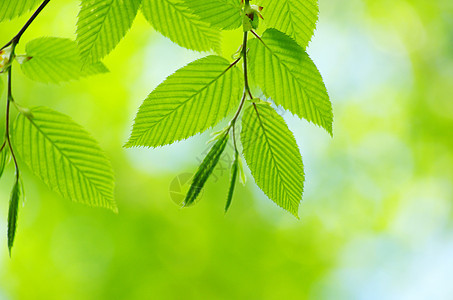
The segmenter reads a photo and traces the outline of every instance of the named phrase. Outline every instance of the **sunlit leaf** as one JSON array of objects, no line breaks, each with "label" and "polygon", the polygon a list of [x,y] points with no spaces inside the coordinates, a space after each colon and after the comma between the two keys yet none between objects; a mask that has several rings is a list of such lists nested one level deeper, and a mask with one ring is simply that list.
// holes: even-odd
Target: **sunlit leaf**
[{"label": "sunlit leaf", "polygon": [[255,104],[250,106],[245,110],[242,122],[241,140],[243,147],[243,154],[257,185],[263,190],[266,195],[278,205],[290,212],[297,217],[298,209],[303,194],[304,176],[302,158],[292,132],[288,128],[282,117],[271,107],[267,105]]},{"label": "sunlit leaf", "polygon": [[145,17],[152,26],[163,35],[167,37],[172,41],[183,47],[193,50],[200,51],[205,51],[214,50],[219,51],[220,47],[220,32],[214,29],[207,23],[201,20],[199,16],[191,12],[184,0],[143,0],[142,11]]},{"label": "sunlit leaf", "polygon": [[280,105],[294,114],[324,128],[331,134],[333,118],[332,107],[327,91],[322,78],[317,68],[306,52],[291,38],[277,30],[273,29],[267,29],[262,36],[262,42],[257,39],[250,41],[250,70],[255,81],[263,91],[266,96],[271,98],[278,105]]},{"label": "sunlit leaf", "polygon": [[43,0],[0,0],[0,22],[18,17],[28,12],[37,6]]},{"label": "sunlit leaf", "polygon": [[30,41],[26,46],[26,57],[18,57],[22,70],[26,76],[33,80],[48,83],[56,83],[79,79],[81,77],[108,72],[108,70],[103,63],[99,62],[89,65],[83,68],[76,42],[68,39],[49,37],[45,37]]},{"label": "sunlit leaf", "polygon": [[202,132],[215,125],[229,114],[236,107],[240,100],[243,85],[240,73],[236,66],[232,67],[226,59],[218,56],[209,56],[191,63],[180,69],[170,76],[150,94],[141,106],[135,120],[131,136],[125,147],[145,146],[150,148],[169,144],[185,139],[198,133]]},{"label": "sunlit leaf", "polygon": [[84,65],[96,62],[103,58],[113,50],[131,27],[140,6],[141,0],[82,0],[80,12],[78,16],[77,27],[77,41],[79,45]]},{"label": "sunlit leaf", "polygon": [[291,36],[302,48],[306,48],[313,35],[318,18],[319,11],[318,4],[318,0],[260,0],[259,2],[264,8],[262,12],[265,22],[268,27],[274,28]]},{"label": "sunlit leaf", "polygon": [[111,164],[95,140],[79,125],[75,123],[68,116],[44,107],[36,107],[31,110],[31,114],[19,114],[14,126],[13,135],[14,148],[23,161],[27,163],[31,170],[52,189],[68,199],[93,206],[103,207],[118,211],[114,198],[114,179]]},{"label": "sunlit leaf", "polygon": [[222,29],[235,29],[240,27],[242,23],[242,11],[240,1],[236,0],[212,0],[208,1],[204,0],[185,0],[188,7],[204,21],[210,24],[211,26]]}]

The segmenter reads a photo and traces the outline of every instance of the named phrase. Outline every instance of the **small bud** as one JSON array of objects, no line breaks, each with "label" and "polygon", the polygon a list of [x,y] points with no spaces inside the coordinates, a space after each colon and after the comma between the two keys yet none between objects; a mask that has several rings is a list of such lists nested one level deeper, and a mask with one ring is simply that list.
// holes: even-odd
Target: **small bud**
[{"label": "small bud", "polygon": [[7,70],[11,63],[11,61],[10,61],[13,49],[13,46],[11,45],[1,50],[0,51],[0,73],[4,73]]},{"label": "small bud", "polygon": [[[259,18],[263,19],[263,15],[262,17],[261,12],[263,9],[263,7],[255,5],[249,5],[244,8],[244,11],[248,22],[244,20],[244,24],[248,23],[246,27],[245,25],[244,27],[244,31],[248,31],[252,29],[258,29],[259,23]],[[249,22],[250,24],[249,26],[248,24]]]},{"label": "small bud", "polygon": [[22,64],[32,59],[32,57],[31,56],[21,55],[17,55],[15,58],[18,63],[21,64]]}]

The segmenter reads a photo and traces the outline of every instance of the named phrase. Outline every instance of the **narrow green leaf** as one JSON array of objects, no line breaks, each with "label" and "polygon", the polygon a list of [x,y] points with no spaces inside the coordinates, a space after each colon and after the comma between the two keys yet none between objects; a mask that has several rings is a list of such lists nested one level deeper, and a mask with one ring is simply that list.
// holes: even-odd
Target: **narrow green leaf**
[{"label": "narrow green leaf", "polygon": [[140,6],[141,0],[82,0],[80,12],[78,16],[77,29],[77,41],[80,48],[83,64],[92,64],[102,59],[113,50],[131,27]]},{"label": "narrow green leaf", "polygon": [[260,3],[264,8],[262,12],[264,19],[268,27],[274,28],[291,36],[302,48],[306,48],[313,35],[318,19],[319,9],[318,4],[318,0],[259,0]]},{"label": "narrow green leaf", "polygon": [[202,132],[215,125],[229,114],[237,105],[241,97],[243,83],[240,72],[236,66],[232,67],[226,59],[218,56],[209,56],[196,61],[177,71],[169,77],[151,93],[141,106],[135,120],[131,136],[125,147],[134,147],[138,146],[155,147],[161,146],[185,139],[198,133]]},{"label": "narrow green leaf", "polygon": [[238,166],[239,180],[243,186],[245,186],[247,181],[247,179],[244,168],[242,160],[240,156],[238,156]]},{"label": "narrow green leaf", "polygon": [[212,0],[208,1],[204,0],[185,0],[186,5],[196,14],[200,16],[201,20],[207,22],[212,26],[216,28],[229,30],[239,28],[242,23],[242,9],[239,1],[235,0]]},{"label": "narrow green leaf", "polygon": [[189,190],[184,201],[184,206],[189,206],[193,204],[204,186],[207,180],[212,173],[216,166],[227,144],[229,136],[226,132],[224,137],[218,140],[211,149],[199,167],[196,173],[193,178],[190,189]]},{"label": "narrow green leaf", "polygon": [[226,204],[225,209],[225,213],[227,213],[229,208],[231,205],[234,191],[237,179],[238,171],[238,160],[239,156],[237,151],[235,151],[235,156],[231,169],[230,179],[230,183],[228,195]]},{"label": "narrow green leaf", "polygon": [[172,41],[183,47],[193,50],[200,51],[207,51],[211,50],[220,51],[220,35],[219,30],[214,29],[207,23],[201,20],[199,16],[192,13],[184,0],[143,0],[141,9],[145,17],[152,26],[163,35],[167,37]]},{"label": "narrow green leaf", "polygon": [[245,110],[242,122],[241,140],[243,147],[243,153],[246,161],[257,184],[271,200],[281,207],[290,212],[297,217],[298,209],[303,192],[304,176],[302,158],[292,132],[288,128],[282,117],[271,107],[267,105],[253,104]]},{"label": "narrow green leaf", "polygon": [[56,83],[79,79],[82,77],[109,72],[103,63],[99,62],[89,65],[82,69],[82,64],[76,42],[68,39],[49,37],[44,37],[30,41],[26,46],[26,56],[17,58],[25,75],[31,79],[36,81],[48,83]]},{"label": "narrow green leaf", "polygon": [[0,179],[2,176],[5,168],[9,162],[10,156],[9,148],[8,145],[5,144],[5,145],[1,151],[0,152]]},{"label": "narrow green leaf", "polygon": [[18,17],[28,12],[37,6],[43,0],[0,0],[0,22]]},{"label": "narrow green leaf", "polygon": [[35,174],[45,182],[50,188],[66,198],[92,206],[109,208],[116,212],[117,208],[114,198],[114,179],[111,164],[95,140],[79,125],[75,123],[68,116],[44,107],[37,107],[32,109],[30,115],[19,114],[14,125],[13,136],[13,141],[16,151]]},{"label": "narrow green leaf", "polygon": [[262,42],[257,39],[250,41],[250,70],[255,81],[263,91],[266,96],[271,98],[277,104],[290,111],[294,114],[324,128],[332,135],[332,125],[333,119],[332,106],[327,91],[320,73],[315,65],[306,52],[291,38],[277,30],[273,29],[267,29],[262,36]]},{"label": "narrow green leaf", "polygon": [[19,203],[21,196],[23,193],[22,189],[22,185],[19,177],[16,177],[16,180],[13,186],[11,193],[8,214],[8,228],[7,232],[8,242],[8,246],[10,257],[14,242],[17,226],[18,213],[19,207]]}]

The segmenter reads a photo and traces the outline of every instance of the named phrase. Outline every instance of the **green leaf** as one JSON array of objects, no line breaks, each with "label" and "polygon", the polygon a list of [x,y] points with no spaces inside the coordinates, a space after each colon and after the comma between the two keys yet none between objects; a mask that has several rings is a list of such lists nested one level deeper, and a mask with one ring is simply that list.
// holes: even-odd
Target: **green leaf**
[{"label": "green leaf", "polygon": [[184,206],[189,206],[193,204],[204,186],[207,180],[212,173],[216,166],[227,144],[229,136],[226,132],[223,137],[216,142],[207,155],[199,167],[196,173],[193,178],[190,189],[189,190],[184,201]]},{"label": "green leaf", "polygon": [[17,227],[17,223],[19,206],[19,202],[21,197],[22,192],[22,184],[19,176],[16,176],[16,180],[13,186],[11,193],[8,214],[8,227],[7,231],[8,243],[8,247],[10,256],[11,256],[11,252],[14,242]]},{"label": "green leaf", "polygon": [[187,6],[184,0],[143,0],[142,7],[142,11],[145,17],[152,26],[163,35],[167,37],[172,41],[183,47],[193,50],[200,51],[207,51],[211,50],[220,51],[220,35],[219,31],[213,28],[207,23],[201,20],[199,16],[193,14]]},{"label": "green leaf", "polygon": [[5,144],[3,148],[0,152],[0,178],[2,177],[5,167],[7,166],[9,162],[10,156],[9,148],[7,144]]},{"label": "green leaf", "polygon": [[230,183],[225,210],[226,214],[228,210],[231,205],[234,191],[237,179],[238,173],[239,156],[237,151],[235,151],[235,157],[231,168]]},{"label": "green leaf", "polygon": [[37,6],[43,0],[0,0],[0,22],[18,17],[28,12]]},{"label": "green leaf", "polygon": [[304,176],[302,158],[292,132],[288,128],[282,117],[271,107],[267,105],[253,104],[246,109],[242,121],[241,141],[243,146],[243,153],[246,161],[257,184],[271,200],[281,207],[290,212],[297,217],[298,209],[303,192]]},{"label": "green leaf", "polygon": [[80,12],[78,16],[77,29],[77,41],[79,45],[82,57],[83,64],[90,64],[99,61],[113,50],[131,27],[140,6],[141,0],[82,0]]},{"label": "green leaf", "polygon": [[21,113],[16,120],[13,133],[13,140],[16,151],[36,175],[40,178],[53,190],[65,197],[74,201],[94,206],[109,208],[116,212],[117,208],[114,198],[114,180],[112,168],[110,163],[96,141],[79,125],[75,123],[68,116],[44,107],[31,108],[31,114],[26,115]]},{"label": "green leaf", "polygon": [[235,0],[212,0],[208,1],[204,0],[185,0],[186,5],[196,14],[200,16],[201,20],[207,22],[212,26],[216,28],[229,30],[239,28],[242,23],[242,9],[239,1]]},{"label": "green leaf", "polygon": [[271,98],[278,105],[280,105],[294,114],[324,128],[332,135],[332,125],[333,119],[332,106],[325,86],[322,78],[317,68],[306,52],[291,38],[277,30],[273,29],[267,29],[262,36],[262,42],[257,39],[250,41],[250,70],[255,81],[263,91],[266,96]]},{"label": "green leaf", "polygon": [[187,65],[170,76],[150,94],[141,106],[136,117],[131,136],[125,147],[134,147],[138,146],[155,147],[161,146],[185,139],[206,130],[215,125],[229,114],[237,105],[241,97],[243,84],[240,72],[236,66],[231,67],[227,60],[218,56],[208,56]]},{"label": "green leaf", "polygon": [[30,41],[26,46],[26,56],[17,58],[25,75],[31,79],[36,81],[48,83],[56,83],[79,79],[82,77],[109,72],[103,63],[99,62],[86,66],[82,71],[82,66],[76,42],[68,39],[49,37],[44,37]]},{"label": "green leaf", "polygon": [[319,11],[318,0],[261,0],[260,3],[264,8],[262,12],[265,21],[268,27],[271,27],[287,34],[296,40],[296,41],[301,47],[305,49],[312,37],[317,23]]}]

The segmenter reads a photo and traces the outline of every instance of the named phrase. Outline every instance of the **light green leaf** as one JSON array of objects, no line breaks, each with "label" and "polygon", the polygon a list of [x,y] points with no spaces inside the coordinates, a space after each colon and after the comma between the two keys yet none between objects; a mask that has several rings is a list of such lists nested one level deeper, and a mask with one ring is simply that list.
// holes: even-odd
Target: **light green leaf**
[{"label": "light green leaf", "polygon": [[216,28],[229,30],[239,28],[242,23],[242,15],[243,15],[241,6],[240,1],[236,0],[212,0],[208,1],[204,0],[185,0],[186,5],[196,14],[200,16],[201,20],[207,22],[212,26]]},{"label": "light green leaf", "polygon": [[274,28],[291,36],[302,48],[306,48],[313,35],[318,18],[319,11],[318,0],[261,0],[260,3],[264,8],[262,12],[265,22],[268,27]]},{"label": "light green leaf", "polygon": [[113,50],[131,27],[140,6],[141,0],[82,0],[80,12],[78,16],[77,29],[77,41],[80,48],[83,64],[90,64],[99,61]]},{"label": "light green leaf", "polygon": [[145,17],[152,26],[163,35],[167,37],[172,41],[183,47],[193,50],[200,51],[204,51],[215,50],[219,52],[220,46],[220,34],[218,30],[214,29],[207,23],[201,20],[199,16],[193,14],[187,6],[184,0],[143,0],[142,7],[142,11]]},{"label": "light green leaf", "polygon": [[7,144],[5,144],[3,148],[0,152],[0,179],[2,176],[5,168],[8,164],[10,159],[10,153],[9,148]]},{"label": "light green leaf", "polygon": [[199,167],[196,173],[193,178],[190,188],[183,203],[185,207],[193,204],[204,186],[207,180],[212,173],[216,166],[227,144],[229,136],[226,132],[223,137],[216,142],[207,155]]},{"label": "light green leaf", "polygon": [[17,226],[18,213],[21,194],[23,194],[22,188],[22,184],[19,176],[16,176],[16,180],[13,186],[11,193],[9,205],[8,216],[8,227],[7,231],[8,243],[8,248],[10,256],[14,242]]},{"label": "light green leaf", "polygon": [[43,0],[0,0],[0,22],[18,17],[28,12],[37,6]]},{"label": "light green leaf", "polygon": [[238,173],[239,155],[237,151],[235,151],[235,156],[231,169],[230,180],[230,184],[225,208],[225,212],[226,214],[228,210],[231,205],[234,191],[237,179]]},{"label": "light green leaf", "polygon": [[112,168],[110,163],[96,141],[79,125],[75,123],[68,116],[44,107],[36,107],[31,110],[31,115],[19,114],[14,126],[13,139],[15,150],[35,174],[40,178],[53,190],[65,197],[74,201],[94,206],[109,208],[116,212],[117,208],[114,198],[114,180]]},{"label": "light green leaf", "polygon": [[226,59],[218,56],[209,56],[191,63],[180,69],[170,76],[150,94],[141,106],[137,115],[130,139],[125,146],[130,147],[142,146],[151,147],[161,146],[185,139],[198,133],[202,132],[215,125],[229,114],[237,105],[241,97],[243,84],[240,72],[236,66],[232,67]]},{"label": "light green leaf", "polygon": [[271,200],[281,207],[290,212],[297,217],[298,209],[303,192],[304,176],[302,158],[292,132],[288,128],[282,117],[271,107],[267,105],[255,104],[250,106],[245,110],[242,122],[241,140],[243,147],[243,153],[246,161],[257,184]]},{"label": "light green leaf", "polygon": [[250,41],[250,70],[255,81],[263,91],[266,96],[271,98],[278,105],[280,105],[294,114],[324,128],[332,135],[332,125],[333,119],[332,106],[327,91],[320,73],[315,65],[308,55],[296,42],[286,35],[275,29],[267,29],[262,36],[262,42],[257,39]]},{"label": "light green leaf", "polygon": [[48,83],[56,83],[79,79],[82,77],[109,72],[103,63],[99,62],[89,65],[82,69],[82,63],[80,59],[78,48],[76,42],[68,39],[49,37],[44,37],[30,41],[26,46],[26,57],[20,56],[17,59],[21,65],[22,70],[26,76],[33,80]]}]

